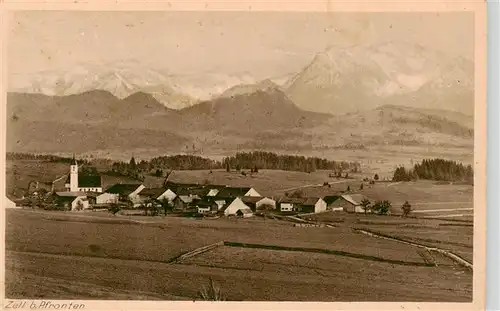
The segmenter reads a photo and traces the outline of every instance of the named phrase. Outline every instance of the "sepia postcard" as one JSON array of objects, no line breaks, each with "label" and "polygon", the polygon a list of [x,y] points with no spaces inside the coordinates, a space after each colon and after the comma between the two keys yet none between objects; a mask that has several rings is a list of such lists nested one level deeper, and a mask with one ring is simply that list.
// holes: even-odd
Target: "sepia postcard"
[{"label": "sepia postcard", "polygon": [[376,1],[348,2],[294,2],[135,2],[105,1],[37,2],[7,1],[2,4],[2,154],[2,249],[2,307],[6,310],[178,310],[182,309],[385,310],[480,310],[485,308],[486,200],[486,5],[482,1],[454,2]]}]

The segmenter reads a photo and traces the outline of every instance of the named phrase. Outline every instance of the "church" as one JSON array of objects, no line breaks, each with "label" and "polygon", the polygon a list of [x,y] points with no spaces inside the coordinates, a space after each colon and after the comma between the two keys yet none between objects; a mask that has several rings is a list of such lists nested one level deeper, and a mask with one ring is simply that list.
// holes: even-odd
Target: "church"
[{"label": "church", "polygon": [[96,192],[103,193],[101,176],[97,175],[79,174],[79,167],[77,162],[74,157],[72,163],[70,167],[70,173],[65,185],[66,190],[70,192]]}]

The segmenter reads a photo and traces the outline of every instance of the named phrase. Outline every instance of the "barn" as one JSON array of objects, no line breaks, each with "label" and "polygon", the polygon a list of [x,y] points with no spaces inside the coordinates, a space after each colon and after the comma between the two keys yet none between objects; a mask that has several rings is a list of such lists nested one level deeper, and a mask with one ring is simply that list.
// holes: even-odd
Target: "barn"
[{"label": "barn", "polygon": [[241,215],[242,212],[242,216],[247,217],[253,216],[253,214],[251,208],[244,203],[241,198],[235,198],[224,210],[224,214],[225,216],[234,215],[238,215],[239,210]]},{"label": "barn", "polygon": [[267,207],[269,207],[269,209],[276,209],[276,201],[270,198],[266,197],[261,197],[243,196],[245,197],[241,197],[242,201],[254,211],[265,209]]},{"label": "barn", "polygon": [[322,198],[316,197],[308,197],[310,198],[305,198],[302,203],[298,205],[298,211],[304,213],[318,213],[325,212],[327,209],[327,204]]},{"label": "barn", "polygon": [[367,199],[367,197],[361,194],[353,194],[349,195],[343,195],[329,206],[332,209],[342,208],[345,212],[352,213],[363,213],[365,212],[361,204],[364,199]]}]

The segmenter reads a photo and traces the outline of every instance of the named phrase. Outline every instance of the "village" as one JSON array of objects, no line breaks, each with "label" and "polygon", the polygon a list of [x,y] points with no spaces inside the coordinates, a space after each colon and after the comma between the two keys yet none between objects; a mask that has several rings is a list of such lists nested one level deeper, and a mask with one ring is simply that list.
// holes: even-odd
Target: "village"
[{"label": "village", "polygon": [[[49,191],[36,185],[28,197],[16,200],[10,204],[22,207],[39,207],[48,210],[85,211],[103,211],[107,210],[114,214],[121,212],[130,215],[146,215],[154,216],[158,215],[177,214],[207,217],[234,216],[246,218],[265,214],[270,212],[285,215],[322,213],[328,211],[337,212],[360,213],[375,212],[370,208],[368,198],[361,194],[343,194],[339,193],[321,197],[305,197],[298,191],[282,196],[269,196],[261,195],[258,189],[251,187],[234,187],[227,185],[220,185],[170,182],[166,179],[161,187],[147,187],[141,183],[119,183],[110,185],[104,190],[100,174],[81,173],[77,160],[73,159],[63,190],[54,188]],[[29,199],[34,197],[39,198],[38,206],[33,206]],[[379,213],[386,214],[391,212],[386,210]]]}]

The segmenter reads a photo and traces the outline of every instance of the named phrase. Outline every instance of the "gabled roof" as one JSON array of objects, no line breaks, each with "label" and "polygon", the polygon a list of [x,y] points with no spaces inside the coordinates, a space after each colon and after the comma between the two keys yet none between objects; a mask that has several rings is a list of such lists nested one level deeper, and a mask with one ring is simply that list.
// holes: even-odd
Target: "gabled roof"
[{"label": "gabled roof", "polygon": [[[103,187],[102,186],[102,180],[100,175],[89,175],[80,173],[78,176],[78,187],[89,188]],[[66,183],[70,183],[70,176],[69,173],[66,179]]]},{"label": "gabled roof", "polygon": [[304,205],[310,205],[308,206],[314,205],[322,198],[316,197],[307,197],[309,198],[305,198],[301,204]]},{"label": "gabled roof", "polygon": [[194,195],[203,196],[207,195],[210,190],[209,188],[197,187],[195,188],[178,188],[176,192],[174,192],[178,195]]},{"label": "gabled roof", "polygon": [[254,197],[248,196],[244,196],[240,198],[242,199],[241,200],[245,203],[252,203],[254,204],[258,202],[264,198],[265,197]]},{"label": "gabled roof", "polygon": [[333,195],[331,196],[325,196],[323,199],[328,205],[334,202],[341,197],[338,195]]},{"label": "gabled roof", "polygon": [[180,200],[184,203],[190,203],[195,199],[198,197],[195,197],[187,195],[179,195],[175,198]]},{"label": "gabled roof", "polygon": [[111,186],[104,192],[111,193],[112,193],[124,195],[128,195],[137,190],[141,185],[142,184],[116,184]]},{"label": "gabled roof", "polygon": [[305,199],[303,198],[297,198],[283,197],[278,200],[279,204],[280,203],[301,204],[303,203]]},{"label": "gabled roof", "polygon": [[341,197],[345,200],[354,205],[360,205],[364,198],[365,200],[366,198],[367,197],[361,194],[352,194],[350,195],[342,195]]},{"label": "gabled roof", "polygon": [[251,189],[253,188],[249,187],[226,187],[222,189],[221,189],[219,193],[218,192],[217,197],[224,197],[228,198],[242,197]]},{"label": "gabled roof", "polygon": [[144,188],[140,193],[141,196],[156,198],[158,197],[168,190],[169,189],[161,188]]}]

